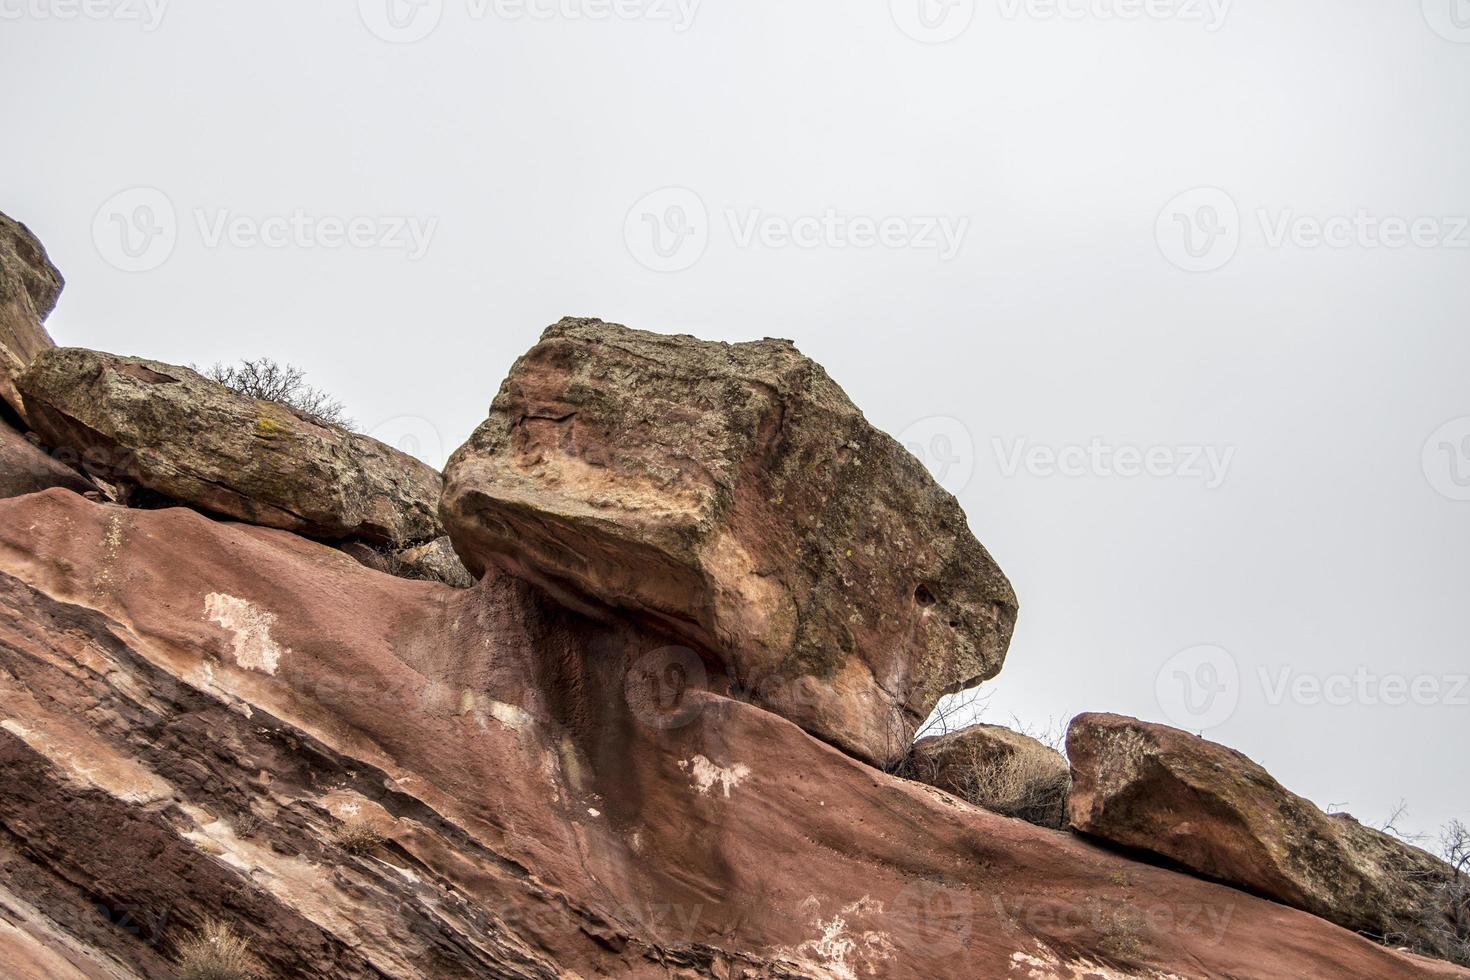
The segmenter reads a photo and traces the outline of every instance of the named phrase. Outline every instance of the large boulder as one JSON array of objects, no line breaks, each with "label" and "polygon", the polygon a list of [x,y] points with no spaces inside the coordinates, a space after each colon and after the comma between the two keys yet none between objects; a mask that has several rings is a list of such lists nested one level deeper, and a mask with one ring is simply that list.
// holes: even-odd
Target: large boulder
[{"label": "large boulder", "polygon": [[139,488],[206,511],[327,540],[353,538],[402,548],[441,537],[436,508],[443,481],[433,468],[376,440],[316,421],[281,404],[244,397],[181,366],[75,348],[54,348],[39,355],[19,380],[32,425],[49,444],[78,451],[89,471],[110,483]]},{"label": "large boulder", "polygon": [[74,469],[51,456],[0,418],[0,499],[38,492],[55,486],[82,493],[97,489]]},{"label": "large boulder", "polygon": [[181,944],[211,916],[249,942],[270,977],[310,980],[612,977],[639,980],[1098,980],[1105,978],[1460,978],[1470,973],[1383,948],[1311,915],[970,806],[945,793],[874,770],[762,709],[702,692],[691,697],[683,724],[669,728],[632,696],[646,652],[662,641],[623,624],[591,622],[554,606],[526,584],[494,571],[469,591],[375,574],[335,550],[282,531],[210,520],[188,509],[127,510],[55,491],[0,502],[0,976],[169,978]]},{"label": "large boulder", "polygon": [[1063,827],[1070,780],[1068,762],[1061,753],[1036,739],[999,725],[977,724],[956,731],[919,739],[901,770],[901,775],[932,785],[992,811],[1054,829]]},{"label": "large boulder", "polygon": [[1008,580],[969,529],[960,506],[898,442],[874,428],[821,368],[784,339],[728,344],[637,331],[592,319],[567,319],[545,330],[539,343],[515,364],[482,425],[449,462],[441,514],[454,545],[473,574],[496,564],[541,585],[564,603],[587,612],[612,606],[669,631],[704,655],[731,689],[865,759],[886,764],[903,757],[914,732],[942,695],[978,684],[1000,671],[1015,620],[1017,603]]},{"label": "large boulder", "polygon": [[1066,739],[1073,780],[1067,815],[1073,829],[1125,846],[1154,852],[1208,877],[1234,884],[1350,928],[1437,955],[1445,955],[1446,917],[1442,894],[1453,873],[1448,866],[1425,852],[1342,814],[1328,815],[1307,800],[1286,790],[1260,766],[1237,751],[1173,728],[1112,714],[1084,714],[1073,720]]},{"label": "large boulder", "polygon": [[64,284],[62,276],[51,263],[42,245],[26,226],[0,212],[0,398],[24,418],[24,407],[14,380],[38,353],[55,345],[42,324],[55,307]]}]

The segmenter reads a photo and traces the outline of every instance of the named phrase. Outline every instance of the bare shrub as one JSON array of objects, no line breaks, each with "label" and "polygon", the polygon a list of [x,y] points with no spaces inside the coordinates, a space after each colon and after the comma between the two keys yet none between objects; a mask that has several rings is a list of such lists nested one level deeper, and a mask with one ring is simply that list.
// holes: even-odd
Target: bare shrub
[{"label": "bare shrub", "polygon": [[258,980],[266,976],[264,968],[251,951],[249,941],[235,933],[229,924],[211,918],[206,919],[202,929],[182,944],[176,963],[179,980]]},{"label": "bare shrub", "polygon": [[338,828],[332,838],[334,844],[349,854],[356,856],[366,856],[386,842],[386,837],[364,821],[358,820],[349,820]]},{"label": "bare shrub", "polygon": [[302,369],[267,358],[242,360],[237,366],[217,363],[200,374],[246,397],[278,403],[289,408],[315,422],[351,430],[356,424],[347,414],[345,407],[339,400],[305,382],[305,374]]},{"label": "bare shrub", "polygon": [[1425,911],[1425,924],[1437,947],[1436,954],[1461,965],[1470,966],[1470,830],[1462,821],[1452,820],[1441,833],[1441,856],[1451,869],[1451,877],[1439,886],[1433,906]]}]

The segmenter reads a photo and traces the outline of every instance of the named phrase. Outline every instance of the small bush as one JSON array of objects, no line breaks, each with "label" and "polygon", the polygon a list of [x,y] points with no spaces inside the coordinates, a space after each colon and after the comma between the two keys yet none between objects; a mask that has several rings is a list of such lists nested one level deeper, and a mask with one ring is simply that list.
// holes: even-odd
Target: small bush
[{"label": "small bush", "polygon": [[315,422],[351,430],[355,424],[340,401],[328,394],[306,383],[304,371],[289,364],[284,365],[268,358],[242,360],[237,366],[217,363],[200,374],[246,397],[281,404]]},{"label": "small bush", "polygon": [[228,924],[214,919],[206,919],[202,930],[183,943],[177,961],[177,970],[180,980],[259,980],[266,976],[264,969],[251,951],[249,941],[235,933]]},{"label": "small bush", "polygon": [[333,836],[333,843],[341,849],[354,856],[365,856],[371,853],[386,842],[386,837],[366,823],[359,820],[351,820],[339,827]]}]

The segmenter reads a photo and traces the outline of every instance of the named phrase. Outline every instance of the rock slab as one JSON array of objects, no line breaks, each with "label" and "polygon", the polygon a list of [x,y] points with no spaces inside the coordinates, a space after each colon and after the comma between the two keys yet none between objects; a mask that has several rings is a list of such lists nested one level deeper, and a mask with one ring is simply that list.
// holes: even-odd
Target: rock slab
[{"label": "rock slab", "polygon": [[241,396],[185,367],[76,348],[55,348],[42,352],[18,380],[32,425],[48,444],[78,451],[89,471],[106,481],[145,490],[209,512],[327,540],[352,538],[400,548],[442,537],[436,510],[443,481],[434,468],[370,438],[316,422],[282,405]]},{"label": "rock slab", "polygon": [[472,574],[497,565],[541,585],[564,603],[587,612],[611,606],[671,632],[715,662],[739,694],[867,760],[889,764],[906,754],[914,732],[942,695],[972,686],[1000,671],[1016,617],[1017,600],[1004,574],[970,531],[960,506],[899,443],[873,427],[821,368],[784,339],[732,344],[642,332],[592,319],[567,319],[545,330],[539,343],[516,363],[491,406],[489,418],[448,462],[442,514],[449,536]]},{"label": "rock slab", "polygon": [[[758,707],[703,692],[677,727],[650,722],[624,684],[659,638],[559,610],[529,585],[494,571],[469,591],[379,575],[333,549],[283,531],[209,519],[188,509],[129,510],[54,490],[0,502],[0,958],[43,976],[168,978],[180,944],[207,917],[222,918],[249,941],[271,976],[308,980],[616,977],[691,980],[1099,980],[1468,977],[1467,971],[1390,951],[1308,914],[971,806],[934,788],[884,775]],[[366,855],[337,842],[351,822],[372,826],[383,842]]]},{"label": "rock slab", "polygon": [[1113,714],[1083,714],[1072,721],[1066,740],[1073,781],[1067,816],[1073,829],[1105,840],[1162,855],[1200,874],[1237,885],[1352,929],[1441,956],[1444,933],[1439,895],[1452,870],[1430,854],[1343,815],[1328,815],[1307,800],[1288,791],[1257,764],[1237,751],[1173,728]]}]

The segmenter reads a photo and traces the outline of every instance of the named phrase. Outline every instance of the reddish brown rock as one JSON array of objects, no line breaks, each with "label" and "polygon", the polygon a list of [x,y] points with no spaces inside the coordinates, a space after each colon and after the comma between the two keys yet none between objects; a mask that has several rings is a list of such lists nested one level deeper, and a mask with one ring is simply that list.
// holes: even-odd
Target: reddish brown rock
[{"label": "reddish brown rock", "polygon": [[24,406],[14,381],[38,353],[55,346],[43,324],[54,308],[64,283],[60,274],[51,263],[42,245],[26,226],[0,213],[0,398],[24,418]]},{"label": "reddish brown rock", "polygon": [[959,730],[918,740],[899,774],[937,787],[987,809],[1045,827],[1061,828],[1065,821],[1065,808],[1070,782],[1068,763],[1061,753],[1034,738],[998,725],[978,724]]},{"label": "reddish brown rock", "polygon": [[1179,730],[1112,714],[1083,714],[1072,721],[1066,742],[1074,780],[1067,813],[1073,829],[1120,844],[1160,854],[1198,873],[1235,884],[1358,931],[1444,956],[1444,911],[1439,895],[1452,869],[1425,852],[1343,815],[1329,816],[1307,800],[1289,792],[1256,763],[1240,753]]},{"label": "reddish brown rock", "polygon": [[472,573],[497,565],[539,584],[565,604],[590,612],[609,605],[671,632],[703,653],[739,694],[865,759],[886,764],[898,760],[941,695],[978,684],[1000,671],[1016,615],[1016,598],[1004,575],[970,531],[959,505],[896,440],[873,428],[823,369],[782,339],[729,345],[643,332],[595,320],[568,319],[547,329],[538,344],[515,364],[483,424],[449,462],[441,514],[456,548]]},{"label": "reddish brown rock", "polygon": [[75,470],[52,456],[0,419],[0,497],[20,496],[54,487],[61,487],[81,493],[96,489]]},{"label": "reddish brown rock", "polygon": [[[318,978],[596,977],[1083,980],[1121,978],[1470,977],[1468,973],[1380,947],[1313,916],[982,810],[929,787],[881,774],[759,708],[697,690],[648,687],[680,660],[662,638],[558,610],[526,585],[493,571],[470,591],[379,575],[331,548],[278,530],[212,521],[190,510],[127,510],[56,490],[0,502],[0,920],[17,901],[42,912],[31,932],[58,937],[28,950],[81,948],[129,977],[165,977],[181,941],[209,915],[228,920],[276,976]],[[386,840],[363,855],[339,846],[342,825],[367,820]]]},{"label": "reddish brown rock", "polygon": [[442,481],[438,473],[416,459],[365,436],[320,423],[281,404],[247,398],[180,366],[74,348],[57,348],[41,353],[17,382],[28,405],[30,423],[49,444],[77,451],[91,471],[108,482],[130,485],[209,512],[329,540],[352,538],[403,549],[444,535],[436,514]]}]

